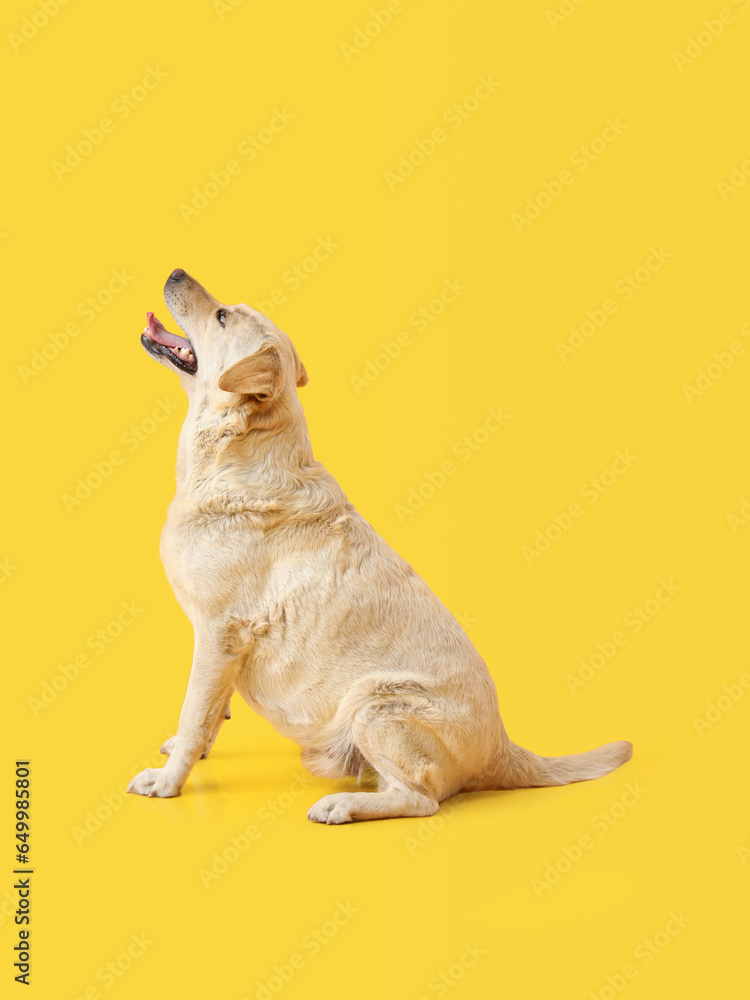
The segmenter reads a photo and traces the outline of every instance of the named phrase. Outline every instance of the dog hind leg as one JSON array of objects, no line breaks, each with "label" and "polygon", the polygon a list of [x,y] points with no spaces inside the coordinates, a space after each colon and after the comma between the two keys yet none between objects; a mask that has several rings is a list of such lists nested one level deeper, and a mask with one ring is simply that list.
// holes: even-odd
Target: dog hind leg
[{"label": "dog hind leg", "polygon": [[361,820],[401,817],[430,816],[438,811],[440,801],[459,789],[450,778],[453,768],[447,750],[434,729],[424,723],[408,702],[388,696],[376,696],[356,711],[351,723],[352,740],[367,763],[377,774],[378,783],[376,792],[342,792],[325,796],[311,807],[308,814],[310,820],[331,825]]}]

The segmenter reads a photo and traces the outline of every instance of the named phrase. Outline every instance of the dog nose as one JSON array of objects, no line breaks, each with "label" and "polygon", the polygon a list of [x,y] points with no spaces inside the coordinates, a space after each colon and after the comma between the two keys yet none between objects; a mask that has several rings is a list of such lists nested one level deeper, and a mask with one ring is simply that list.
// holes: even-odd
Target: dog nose
[{"label": "dog nose", "polygon": [[168,280],[178,282],[183,279],[186,274],[185,269],[177,268],[170,275]]}]

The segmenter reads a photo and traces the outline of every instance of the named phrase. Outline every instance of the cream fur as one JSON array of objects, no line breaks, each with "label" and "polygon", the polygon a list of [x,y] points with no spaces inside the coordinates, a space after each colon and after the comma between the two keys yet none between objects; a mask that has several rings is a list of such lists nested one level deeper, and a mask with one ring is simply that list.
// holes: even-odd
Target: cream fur
[{"label": "cream fur", "polygon": [[[162,535],[161,555],[171,586],[195,630],[194,658],[177,734],[161,749],[170,755],[165,767],[141,772],[130,782],[129,791],[160,798],[178,795],[196,761],[208,752],[225,717],[234,689],[281,733],[300,744],[303,764],[313,773],[332,777],[359,776],[371,769],[377,777],[377,791],[349,791],[326,796],[310,808],[309,819],[330,824],[365,819],[434,814],[440,802],[460,791],[560,784],[602,776],[629,759],[633,747],[623,741],[570,757],[541,758],[510,742],[500,719],[494,683],[484,662],[456,620],[421,579],[354,509],[333,477],[314,459],[297,390],[308,378],[290,339],[263,315],[245,305],[223,306],[187,273],[165,285],[166,304],[193,347],[199,364],[195,375],[177,371],[190,403],[178,445],[177,488]],[[226,308],[226,328],[216,317]],[[177,370],[166,357],[160,363]]]}]

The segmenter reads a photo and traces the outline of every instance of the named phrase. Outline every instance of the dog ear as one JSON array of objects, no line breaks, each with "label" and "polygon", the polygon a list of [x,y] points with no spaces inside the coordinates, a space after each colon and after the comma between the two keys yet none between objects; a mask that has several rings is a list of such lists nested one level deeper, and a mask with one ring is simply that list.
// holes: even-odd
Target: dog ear
[{"label": "dog ear", "polygon": [[297,378],[296,387],[303,387],[308,383],[309,379],[304,365],[302,362],[293,344],[292,349],[296,366]]},{"label": "dog ear", "polygon": [[277,395],[282,386],[282,361],[278,350],[273,344],[267,344],[254,353],[235,363],[221,375],[218,381],[219,388],[225,391],[242,394],[254,395],[261,399],[269,399]]}]

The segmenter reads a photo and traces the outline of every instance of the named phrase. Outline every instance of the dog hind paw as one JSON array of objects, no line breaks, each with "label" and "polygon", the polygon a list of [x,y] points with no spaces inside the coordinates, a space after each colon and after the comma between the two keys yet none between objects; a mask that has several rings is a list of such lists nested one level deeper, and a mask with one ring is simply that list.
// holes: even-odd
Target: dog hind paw
[{"label": "dog hind paw", "polygon": [[337,793],[324,796],[308,810],[308,819],[314,822],[336,825],[352,822],[354,818],[352,814],[353,807],[352,796],[348,793]]}]

